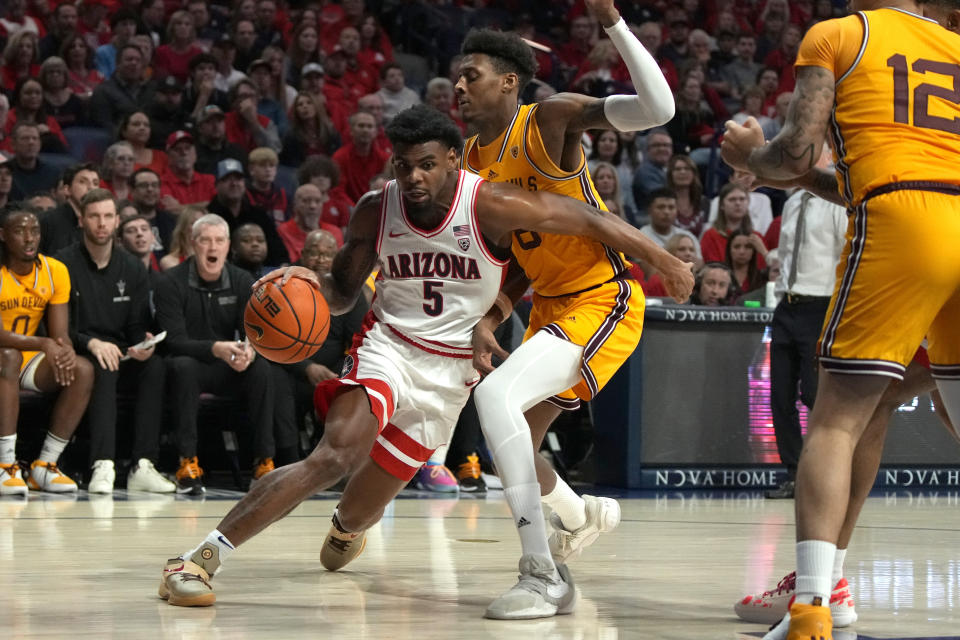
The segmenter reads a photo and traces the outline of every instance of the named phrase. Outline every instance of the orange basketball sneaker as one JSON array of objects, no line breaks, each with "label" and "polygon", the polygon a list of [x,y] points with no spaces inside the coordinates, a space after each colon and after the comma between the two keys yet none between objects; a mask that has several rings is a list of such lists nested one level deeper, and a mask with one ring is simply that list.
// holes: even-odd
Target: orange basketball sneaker
[{"label": "orange basketball sneaker", "polygon": [[27,495],[28,491],[26,482],[23,480],[21,471],[17,463],[6,465],[0,464],[0,496],[5,495]]},{"label": "orange basketball sneaker", "polygon": [[832,629],[832,620],[829,606],[809,605],[793,603],[790,608],[790,623],[787,635],[787,640],[833,640]]}]

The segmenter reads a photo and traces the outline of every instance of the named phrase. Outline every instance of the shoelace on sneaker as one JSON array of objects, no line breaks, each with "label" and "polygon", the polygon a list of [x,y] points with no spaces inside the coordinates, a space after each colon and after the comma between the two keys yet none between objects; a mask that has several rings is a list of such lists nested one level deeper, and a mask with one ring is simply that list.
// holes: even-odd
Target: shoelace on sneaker
[{"label": "shoelace on sneaker", "polygon": [[760,598],[768,596],[777,595],[787,591],[795,590],[796,578],[796,572],[792,572],[784,577],[778,584],[776,589],[771,591],[764,591]]},{"label": "shoelace on sneaker", "polygon": [[11,478],[15,477],[16,473],[20,471],[19,465],[17,463],[13,463],[10,465],[0,465],[0,469],[8,474]]},{"label": "shoelace on sneaker", "polygon": [[458,479],[472,478],[479,479],[481,475],[481,469],[478,456],[474,455],[469,455],[467,458],[467,462],[460,464],[458,468]]}]

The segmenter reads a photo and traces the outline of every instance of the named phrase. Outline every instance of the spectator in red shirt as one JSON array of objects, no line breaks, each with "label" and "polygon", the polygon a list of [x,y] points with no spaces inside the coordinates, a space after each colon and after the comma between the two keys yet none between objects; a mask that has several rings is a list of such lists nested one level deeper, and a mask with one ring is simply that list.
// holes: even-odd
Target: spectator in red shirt
[{"label": "spectator in red shirt", "polygon": [[585,63],[596,39],[596,22],[587,16],[578,16],[571,21],[569,31],[569,41],[557,50],[557,56],[560,61],[567,69],[570,74]]},{"label": "spectator in red shirt", "polygon": [[736,230],[729,233],[728,241],[726,246],[724,263],[732,269],[734,281],[740,293],[746,293],[754,290],[766,283],[767,279],[765,271],[759,267],[760,258],[755,246],[755,234],[740,230]]},{"label": "spectator in red shirt", "polygon": [[227,138],[230,142],[249,152],[258,147],[268,147],[276,150],[280,150],[280,140],[276,125],[263,115],[258,114],[257,107],[259,96],[256,86],[250,81],[245,79],[240,81],[231,89],[230,100],[232,108],[225,116]]},{"label": "spectator in red shirt", "polygon": [[793,91],[796,79],[794,69],[800,42],[803,34],[802,29],[794,24],[789,24],[784,28],[781,38],[779,48],[769,53],[764,60],[764,65],[769,68],[776,69],[779,75],[779,84],[777,90],[777,95],[786,91]]},{"label": "spectator in red shirt", "polygon": [[88,46],[92,51],[101,45],[109,42],[112,36],[112,32],[106,19],[109,13],[109,9],[102,0],[83,0],[80,5],[79,19],[76,32],[83,37]]},{"label": "spectator in red shirt", "polygon": [[357,29],[351,26],[343,28],[338,43],[338,49],[345,54],[347,63],[343,79],[351,86],[356,86],[359,93],[358,97],[366,94],[376,92],[379,88],[378,70],[366,64],[358,58],[361,42],[360,35]]},{"label": "spectator in red shirt", "polygon": [[350,129],[351,141],[336,152],[333,157],[345,179],[344,187],[347,195],[354,201],[358,201],[367,190],[371,178],[382,171],[390,158],[391,154],[375,144],[376,124],[372,115],[358,111],[350,117]]},{"label": "spectator in red shirt", "polygon": [[343,188],[339,183],[340,179],[339,166],[330,158],[323,155],[309,157],[301,167],[298,173],[298,180],[300,184],[313,184],[328,195],[321,216],[321,221],[332,225],[345,231],[355,204],[346,194]]},{"label": "spectator in red shirt", "polygon": [[445,114],[455,122],[462,132],[466,132],[466,126],[460,117],[458,106],[455,100],[454,84],[448,79],[443,77],[437,77],[430,80],[427,85],[424,98],[424,103]]},{"label": "spectator in red shirt", "polygon": [[195,172],[196,154],[193,136],[186,131],[180,130],[169,135],[166,146],[169,163],[165,172],[161,177],[161,196],[162,208],[178,214],[184,205],[209,202],[216,194],[215,180],[213,175],[199,173]]},{"label": "spectator in red shirt", "polygon": [[376,16],[371,14],[365,14],[359,28],[361,43],[358,58],[361,63],[376,70],[378,74],[382,66],[387,63],[393,61],[393,54],[392,45]]},{"label": "spectator in red shirt", "polygon": [[367,92],[360,87],[350,84],[345,74],[347,67],[347,57],[345,53],[339,50],[333,52],[327,59],[324,66],[325,74],[322,91],[325,98],[328,111],[341,136],[345,139],[349,132],[348,114],[352,114],[356,110],[357,100]]},{"label": "spectator in red shirt", "polygon": [[93,50],[82,36],[74,34],[66,37],[60,48],[60,55],[66,63],[68,68],[68,81],[70,89],[81,98],[86,99],[92,95],[94,89],[104,81],[104,77],[93,66]]},{"label": "spectator in red shirt", "polygon": [[393,151],[392,146],[385,133],[384,124],[384,103],[379,93],[364,95],[358,102],[357,111],[367,113],[373,116],[375,120],[377,133],[375,140],[375,145],[391,153]]},{"label": "spectator in red shirt", "polygon": [[9,91],[13,90],[19,81],[26,78],[35,78],[39,75],[38,52],[38,39],[36,34],[27,30],[21,30],[9,38],[3,51],[3,65],[0,69],[0,88]]},{"label": "spectator in red shirt", "polygon": [[41,137],[42,151],[48,153],[64,153],[68,147],[67,142],[58,123],[53,117],[47,114],[43,104],[43,91],[42,86],[38,80],[31,78],[26,78],[19,81],[13,94],[13,107],[7,115],[4,131],[6,136],[10,135],[15,125],[19,121],[37,124]]},{"label": "spectator in red shirt", "polygon": [[204,52],[196,42],[196,32],[193,15],[184,10],[174,12],[171,17],[167,29],[167,34],[168,43],[158,47],[154,55],[153,65],[155,74],[159,76],[175,76],[182,84],[187,81],[189,74],[189,65],[191,58]]},{"label": "spectator in red shirt", "polygon": [[764,260],[767,250],[760,235],[755,232],[749,215],[749,194],[743,187],[734,183],[728,183],[720,190],[718,214],[711,228],[706,231],[701,239],[701,250],[704,261],[709,262],[723,262],[725,258],[728,239],[732,232],[741,231],[751,234],[753,245],[759,255],[758,261],[761,269],[766,267]]},{"label": "spectator in red shirt", "polygon": [[319,154],[330,155],[341,145],[340,135],[322,105],[322,93],[319,100],[311,93],[299,93],[290,112],[290,125],[287,133],[284,137],[280,157],[281,164],[294,167],[301,165],[310,156]]},{"label": "spectator in red shirt", "polygon": [[327,196],[314,184],[306,184],[299,187],[295,193],[294,198],[293,217],[277,227],[277,232],[283,241],[292,262],[297,262],[300,258],[308,233],[317,229],[329,231],[336,239],[338,247],[342,245],[343,239],[340,229],[331,225],[321,222],[320,218],[323,204]]},{"label": "spectator in red shirt", "polygon": [[275,184],[275,180],[279,161],[276,152],[269,148],[261,147],[250,152],[247,163],[249,175],[245,196],[249,203],[264,210],[277,225],[288,219],[288,203],[286,191]]}]

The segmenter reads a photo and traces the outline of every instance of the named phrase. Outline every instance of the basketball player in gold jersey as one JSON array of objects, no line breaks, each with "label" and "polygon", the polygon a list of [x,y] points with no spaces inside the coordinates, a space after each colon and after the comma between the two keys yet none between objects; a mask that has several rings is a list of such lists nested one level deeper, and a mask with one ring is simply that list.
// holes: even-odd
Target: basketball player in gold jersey
[{"label": "basketball player in gold jersey", "polygon": [[751,119],[741,126],[728,122],[722,152],[730,166],[755,173],[761,180],[794,180],[809,173],[829,127],[838,159],[836,175],[839,191],[851,212],[845,249],[838,270],[837,285],[818,348],[821,368],[819,389],[799,466],[797,484],[797,592],[784,638],[832,638],[832,622],[828,606],[836,545],[849,501],[852,454],[891,379],[902,379],[905,367],[926,333],[932,373],[952,424],[960,424],[960,334],[955,330],[960,317],[960,256],[955,249],[960,239],[960,97],[954,87],[960,76],[960,37],[921,15],[921,5],[911,0],[853,1],[850,7],[858,14],[816,24],[805,36],[798,55],[796,88],[783,130],[766,145],[759,125]]},{"label": "basketball player in gold jersey", "polygon": [[[488,618],[533,618],[557,614],[548,586],[556,577],[555,563],[562,563],[620,521],[619,505],[613,499],[580,497],[560,480],[547,462],[534,454],[551,422],[565,409],[573,409],[596,394],[636,348],[642,329],[644,298],[640,287],[630,282],[624,256],[588,238],[517,231],[512,242],[513,255],[526,276],[507,282],[500,300],[474,330],[475,365],[489,373],[491,354],[505,355],[496,344],[492,329],[508,315],[530,279],[536,295],[524,344],[478,386],[475,398],[484,433],[498,469],[521,541],[520,582],[486,609]],[[600,99],[565,92],[537,104],[518,106],[518,96],[537,68],[531,49],[517,36],[488,30],[473,31],[466,37],[456,90],[463,119],[476,134],[465,143],[461,166],[493,182],[509,182],[529,191],[551,191],[606,209],[589,178],[580,137],[586,129],[642,130],[668,122],[675,112],[670,89],[656,62],[627,28],[611,0],[587,0],[588,9],[597,17],[625,62],[638,95],[618,95]],[[676,294],[691,277],[688,264],[656,258],[654,266],[662,273],[671,294]],[[548,543],[540,505],[541,496],[553,511],[552,522],[556,532]]]}]

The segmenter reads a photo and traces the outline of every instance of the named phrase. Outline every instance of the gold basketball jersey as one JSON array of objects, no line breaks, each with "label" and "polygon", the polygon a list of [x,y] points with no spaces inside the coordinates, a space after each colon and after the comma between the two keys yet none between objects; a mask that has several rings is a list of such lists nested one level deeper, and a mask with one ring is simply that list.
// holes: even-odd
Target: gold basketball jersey
[{"label": "gold basketball jersey", "polygon": [[856,206],[868,193],[881,186],[901,182],[930,182],[960,184],[960,36],[947,30],[934,21],[899,9],[884,8],[819,23],[810,28],[801,45],[796,64],[820,66],[832,72],[836,81],[835,108],[830,128],[837,157],[837,173],[841,191],[850,206]]},{"label": "gold basketball jersey", "polygon": [[[606,211],[605,207],[592,182],[582,152],[579,165],[575,171],[565,172],[551,160],[545,150],[534,116],[539,104],[520,106],[510,125],[500,137],[485,147],[479,147],[476,135],[466,141],[461,161],[461,167],[491,182],[509,182],[530,191],[544,190],[574,198]],[[535,292],[543,296],[556,297],[586,290],[608,281],[628,268],[625,256],[598,242],[586,237],[516,231],[512,243],[513,253],[531,281]]]},{"label": "gold basketball jersey", "polygon": [[0,318],[4,330],[26,336],[34,336],[44,315],[48,304],[64,304],[69,302],[71,284],[66,266],[62,262],[40,254],[31,273],[20,277],[12,273],[4,266],[0,265]]}]

